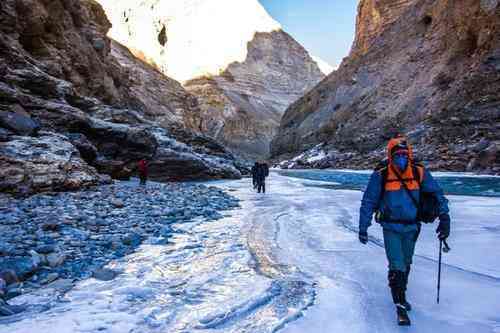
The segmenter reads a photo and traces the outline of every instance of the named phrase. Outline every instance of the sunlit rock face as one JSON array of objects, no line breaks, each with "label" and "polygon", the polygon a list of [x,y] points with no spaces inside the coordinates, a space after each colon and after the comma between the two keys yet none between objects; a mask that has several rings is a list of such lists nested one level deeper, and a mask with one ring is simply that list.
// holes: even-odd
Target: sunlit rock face
[{"label": "sunlit rock face", "polygon": [[184,83],[186,89],[199,99],[201,120],[193,126],[193,130],[202,132],[223,143],[240,155],[251,158],[262,158],[268,155],[270,141],[276,132],[281,116],[288,106],[317,84],[324,76],[318,65],[301,45],[281,29],[280,25],[273,20],[257,0],[165,0],[127,1],[98,0],[103,6],[113,26],[108,35],[131,50],[136,56],[153,65],[163,73]]},{"label": "sunlit rock face", "polygon": [[317,64],[309,55],[307,51],[287,33],[281,30],[268,33],[257,33],[252,41],[248,43],[248,52],[245,61],[232,63],[221,75],[205,77],[189,81],[185,85],[186,89],[199,99],[202,119],[200,125],[201,131],[208,134],[224,144],[238,154],[251,158],[266,158],[269,153],[269,145],[278,128],[281,117],[288,106],[299,98],[308,90],[315,86],[324,76]]},{"label": "sunlit rock face", "polygon": [[500,70],[500,1],[461,0],[362,0],[359,5],[355,40],[350,54],[337,69],[301,99],[289,107],[282,119],[278,135],[273,139],[272,154],[279,159],[286,159],[321,144],[330,156],[327,167],[372,168],[385,156],[384,149],[388,139],[397,132],[408,133],[410,140],[416,147],[417,155],[433,169],[500,173]]},{"label": "sunlit rock face", "polygon": [[280,25],[270,17],[257,0],[147,0],[143,1],[129,0],[98,0],[104,8],[113,26],[109,33],[110,37],[129,48],[135,55],[158,67],[163,73],[182,82],[203,75],[217,75],[231,63],[245,61],[247,53],[247,43],[252,40],[256,32],[270,32],[280,29]]},{"label": "sunlit rock face", "polygon": [[366,0],[360,2],[358,12],[356,29],[357,31],[354,44],[353,53],[356,52],[363,53],[367,51],[375,39],[391,24],[401,17],[404,12],[409,7],[415,4],[418,0]]}]

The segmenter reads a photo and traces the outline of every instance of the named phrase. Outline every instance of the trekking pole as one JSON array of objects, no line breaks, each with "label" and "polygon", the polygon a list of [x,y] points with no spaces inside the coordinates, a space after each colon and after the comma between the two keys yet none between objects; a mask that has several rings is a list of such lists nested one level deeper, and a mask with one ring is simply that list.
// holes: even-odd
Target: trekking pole
[{"label": "trekking pole", "polygon": [[[438,276],[437,295],[437,304],[439,304],[440,298],[440,290],[441,274],[442,254],[443,250],[446,253],[448,253],[451,249],[447,243],[446,240],[440,240],[439,247],[439,259]],[[444,243],[444,247],[443,249],[443,245]]]},{"label": "trekking pole", "polygon": [[441,273],[442,254],[442,240],[440,240],[439,245],[439,256],[438,271],[438,275],[437,294],[437,304],[439,304],[440,298],[440,291]]}]

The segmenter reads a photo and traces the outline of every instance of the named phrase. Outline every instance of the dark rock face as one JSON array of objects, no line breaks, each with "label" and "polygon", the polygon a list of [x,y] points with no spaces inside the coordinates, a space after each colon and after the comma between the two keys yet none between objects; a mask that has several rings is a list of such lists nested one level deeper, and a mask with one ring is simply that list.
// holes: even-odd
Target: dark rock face
[{"label": "dark rock face", "polygon": [[300,44],[282,30],[268,33],[256,33],[254,39],[247,44],[248,51],[246,60],[241,63],[233,63],[220,75],[192,80],[186,83],[186,89],[198,97],[200,102],[201,114],[199,129],[204,133],[223,143],[235,152],[241,155],[253,158],[263,158],[269,155],[269,144],[277,129],[282,115],[288,106],[299,98],[308,90],[315,86],[324,76],[317,64]]},{"label": "dark rock face", "polygon": [[31,119],[29,115],[18,112],[6,112],[0,111],[0,125],[5,128],[14,132],[19,135],[28,135],[28,136],[36,134],[40,127],[39,124]]},{"label": "dark rock face", "polygon": [[[5,0],[0,3],[0,188],[4,191],[30,193],[47,190],[60,190],[75,189],[101,183],[104,179],[99,172],[121,179],[130,177],[135,171],[137,161],[143,157],[154,161],[162,147],[157,138],[158,132],[174,141],[193,141],[193,146],[180,151],[174,149],[170,157],[172,168],[158,170],[159,178],[194,179],[199,174],[202,178],[241,177],[234,165],[234,157],[222,148],[217,146],[215,160],[224,160],[214,170],[211,163],[199,163],[198,158],[207,161],[211,159],[212,149],[206,148],[200,154],[196,141],[200,134],[188,129],[181,140],[177,140],[171,128],[177,127],[194,129],[199,122],[199,109],[195,97],[186,92],[179,83],[163,75],[152,67],[133,57],[127,49],[109,40],[106,35],[110,25],[100,5],[92,0],[57,0],[53,1],[31,0]],[[189,175],[190,164],[186,160],[186,155],[193,154],[190,158],[196,171]],[[186,169],[180,174],[173,176],[178,169],[175,163],[176,159]]]},{"label": "dark rock face", "polygon": [[[330,167],[371,168],[384,156],[384,147],[389,137],[398,132],[407,133],[419,157],[435,169],[500,173],[499,157],[497,148],[500,141],[500,70],[500,7],[496,1],[408,0],[404,1],[386,0],[382,1],[362,0],[359,6],[356,37],[350,56],[343,61],[340,68],[289,108],[282,119],[279,131],[272,144],[272,155],[280,159],[294,156],[321,143],[338,158],[331,158]],[[489,144],[476,147],[483,140],[487,140]]]}]

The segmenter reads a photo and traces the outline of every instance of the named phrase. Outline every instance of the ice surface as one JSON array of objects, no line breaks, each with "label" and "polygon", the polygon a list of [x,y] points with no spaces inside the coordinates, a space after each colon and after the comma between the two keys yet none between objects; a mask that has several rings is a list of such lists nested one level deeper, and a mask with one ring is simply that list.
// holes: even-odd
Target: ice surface
[{"label": "ice surface", "polygon": [[[311,185],[317,182],[296,178],[286,177],[273,172],[268,183],[269,194],[261,195],[252,192],[250,179],[214,182],[242,199],[242,208],[221,220],[213,222],[200,221],[173,226],[177,231],[167,245],[143,245],[137,253],[111,264],[113,269],[123,271],[114,281],[103,282],[90,279],[82,282],[62,300],[53,300],[48,311],[30,311],[21,321],[0,323],[0,332],[47,332],[54,333],[77,332],[252,332],[324,333],[339,332],[500,332],[500,267],[498,259],[500,252],[500,198],[451,196],[452,222],[452,235],[449,241],[452,251],[444,256],[441,304],[436,305],[437,243],[434,232],[435,226],[425,226],[417,247],[409,288],[409,298],[415,308],[410,314],[414,325],[410,328],[398,328],[387,285],[386,259],[381,243],[381,229],[376,224],[369,229],[371,241],[363,247],[356,238],[359,203],[362,193],[354,190],[337,190]],[[22,296],[18,301],[48,303],[47,297],[32,296]]]}]

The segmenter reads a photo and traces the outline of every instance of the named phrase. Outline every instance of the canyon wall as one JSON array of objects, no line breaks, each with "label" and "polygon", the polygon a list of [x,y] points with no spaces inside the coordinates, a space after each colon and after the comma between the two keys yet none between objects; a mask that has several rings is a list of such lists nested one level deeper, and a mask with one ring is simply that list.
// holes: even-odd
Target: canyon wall
[{"label": "canyon wall", "polygon": [[320,145],[326,154],[320,164],[324,167],[372,168],[383,157],[386,141],[396,133],[406,133],[415,146],[418,157],[434,169],[462,171],[477,171],[500,173],[500,9],[498,0],[362,0],[359,5],[355,39],[350,55],[343,61],[338,70],[330,75],[306,95],[289,107],[282,120],[279,131],[272,144],[272,153],[275,158],[283,160]]},{"label": "canyon wall", "polygon": [[199,99],[201,111],[200,130],[219,141],[238,154],[251,158],[266,158],[269,154],[269,147],[271,140],[277,132],[282,115],[288,106],[317,84],[324,76],[306,50],[289,35],[282,30],[269,33],[256,33],[252,41],[248,42],[248,53],[245,61],[231,63],[226,70],[219,75],[203,77],[189,81],[185,84],[186,89]]},{"label": "canyon wall", "polygon": [[151,160],[151,178],[161,180],[204,179],[211,178],[240,177],[234,157],[218,143],[192,130],[200,113],[196,98],[190,94],[176,81],[167,77],[148,64],[136,58],[124,47],[111,41],[106,35],[111,26],[101,6],[93,0],[4,0],[0,5],[0,190],[16,193],[72,189],[109,182],[111,178],[127,178],[134,173],[138,159],[145,158]]}]

